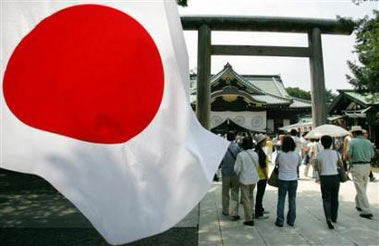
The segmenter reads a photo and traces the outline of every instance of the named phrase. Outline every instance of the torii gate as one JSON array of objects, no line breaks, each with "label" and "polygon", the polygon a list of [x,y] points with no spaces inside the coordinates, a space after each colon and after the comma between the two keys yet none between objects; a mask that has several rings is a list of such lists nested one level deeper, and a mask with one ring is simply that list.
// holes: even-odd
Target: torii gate
[{"label": "torii gate", "polygon": [[[327,116],[327,112],[325,96],[325,84],[323,62],[321,34],[336,34],[349,35],[352,33],[354,25],[353,21],[341,21],[322,19],[290,18],[272,17],[247,17],[225,16],[183,16],[181,19],[184,30],[198,30],[198,53],[197,76],[197,98],[196,113],[200,122],[205,128],[209,129],[210,123],[210,88],[211,66],[211,55],[233,55],[266,56],[309,57],[310,64],[311,80],[312,108],[313,128],[326,123]],[[308,34],[308,47],[262,46],[236,45],[211,45],[211,30],[222,31],[260,31],[281,32],[304,33]]]}]

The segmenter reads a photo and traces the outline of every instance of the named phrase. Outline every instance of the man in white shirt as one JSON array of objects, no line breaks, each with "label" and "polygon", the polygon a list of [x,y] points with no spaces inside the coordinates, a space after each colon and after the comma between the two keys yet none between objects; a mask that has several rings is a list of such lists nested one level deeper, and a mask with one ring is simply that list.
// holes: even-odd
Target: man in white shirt
[{"label": "man in white shirt", "polygon": [[319,140],[317,139],[312,139],[311,147],[310,152],[310,162],[313,168],[313,178],[317,179],[314,181],[319,182],[319,176],[317,171],[316,170],[316,161],[315,161],[317,156],[319,152],[323,150],[323,148],[319,142]]},{"label": "man in white shirt", "polygon": [[[290,132],[290,134],[295,143],[296,146],[295,151],[297,153],[301,156],[299,157],[303,157],[302,149],[302,145],[303,145],[300,138],[299,139],[297,130],[293,129]],[[299,165],[297,168],[297,174],[299,178]]]},{"label": "man in white shirt", "polygon": [[244,151],[240,152],[237,156],[237,158],[234,166],[234,170],[239,179],[242,198],[242,203],[244,208],[244,212],[245,218],[244,225],[254,226],[253,214],[254,200],[253,192],[256,185],[259,179],[257,172],[257,168],[259,167],[258,159],[258,155],[252,150],[253,144],[251,137],[246,137],[242,140],[241,147]]},{"label": "man in white shirt", "polygon": [[301,140],[298,136],[298,133],[296,129],[292,129],[290,132],[290,134],[294,141],[296,146],[295,151],[295,152],[299,153],[300,156],[304,156],[302,154],[302,144]]}]

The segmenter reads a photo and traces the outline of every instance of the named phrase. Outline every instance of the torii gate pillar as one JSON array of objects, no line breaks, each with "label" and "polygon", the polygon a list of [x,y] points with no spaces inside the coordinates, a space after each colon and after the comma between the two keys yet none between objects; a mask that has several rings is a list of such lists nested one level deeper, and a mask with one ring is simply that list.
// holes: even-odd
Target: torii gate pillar
[{"label": "torii gate pillar", "polygon": [[308,40],[310,52],[311,52],[309,61],[310,61],[311,82],[312,108],[312,116],[313,122],[312,127],[314,128],[327,122],[327,106],[325,98],[325,84],[324,73],[323,60],[322,49],[321,32],[319,28],[313,28],[311,32],[308,35]]}]

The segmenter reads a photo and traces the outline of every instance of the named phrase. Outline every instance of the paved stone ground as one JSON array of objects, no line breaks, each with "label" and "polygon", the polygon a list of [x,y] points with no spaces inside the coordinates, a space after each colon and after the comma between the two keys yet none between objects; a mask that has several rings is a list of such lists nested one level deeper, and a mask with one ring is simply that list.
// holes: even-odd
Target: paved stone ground
[{"label": "paved stone ground", "polygon": [[[199,242],[198,246],[204,246],[208,245],[217,246],[280,245],[339,245],[343,246],[354,245],[379,245],[379,182],[369,182],[367,191],[372,210],[374,215],[373,220],[368,220],[360,217],[356,210],[354,201],[355,191],[354,185],[352,181],[341,184],[339,200],[339,216],[334,230],[329,230],[326,224],[322,206],[320,186],[311,179],[301,179],[298,184],[297,199],[297,217],[294,228],[285,225],[281,228],[275,226],[277,195],[277,188],[268,186],[264,198],[264,205],[265,209],[270,211],[270,218],[262,220],[255,220],[255,227],[243,226],[244,215],[242,206],[240,206],[239,213],[242,219],[234,223],[227,217],[222,215],[221,206],[221,183],[214,183],[212,187],[200,204]],[[286,212],[288,208],[286,203]],[[376,176],[378,179],[378,172]]]}]

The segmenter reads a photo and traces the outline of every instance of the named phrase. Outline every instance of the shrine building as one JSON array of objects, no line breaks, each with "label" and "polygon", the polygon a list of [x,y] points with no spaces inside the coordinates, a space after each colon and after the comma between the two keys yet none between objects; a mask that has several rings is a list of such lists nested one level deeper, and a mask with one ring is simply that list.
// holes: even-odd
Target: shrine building
[{"label": "shrine building", "polygon": [[[296,98],[291,96],[286,92],[285,87],[280,75],[241,75],[236,72],[228,62],[221,71],[211,77],[211,107],[210,128],[213,132],[222,134],[230,130],[260,132],[265,132],[269,134],[277,133],[279,128],[298,122],[300,117],[311,114],[311,101]],[[191,95],[190,99],[192,108],[196,109],[196,74],[190,74],[191,86]]]}]

